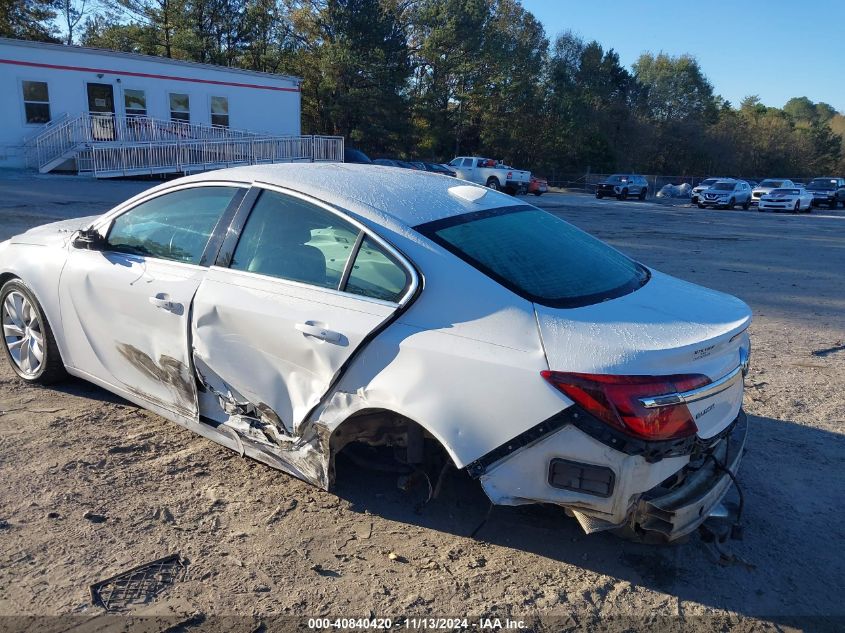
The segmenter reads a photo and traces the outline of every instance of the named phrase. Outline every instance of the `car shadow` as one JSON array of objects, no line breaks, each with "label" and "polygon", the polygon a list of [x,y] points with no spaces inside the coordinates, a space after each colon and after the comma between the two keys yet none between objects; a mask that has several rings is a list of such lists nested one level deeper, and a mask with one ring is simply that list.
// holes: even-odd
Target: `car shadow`
[{"label": "car shadow", "polygon": [[841,514],[845,501],[845,435],[771,418],[749,416],[749,441],[738,479],[744,492],[743,541],[728,541],[722,547],[736,557],[732,564],[724,565],[713,545],[693,534],[687,542],[673,545],[646,545],[623,540],[609,533],[584,534],[575,520],[567,517],[561,508],[546,506],[496,507],[485,522],[490,505],[479,485],[457,470],[450,476],[440,497],[420,509],[426,491],[404,493],[397,488],[395,476],[366,471],[338,459],[337,494],[351,503],[353,510],[379,515],[391,520],[467,537],[477,530],[474,538],[487,543],[529,553],[566,564],[703,605],[792,626],[816,628],[843,622],[845,608],[839,595],[845,572],[845,558],[842,554],[845,537]]}]

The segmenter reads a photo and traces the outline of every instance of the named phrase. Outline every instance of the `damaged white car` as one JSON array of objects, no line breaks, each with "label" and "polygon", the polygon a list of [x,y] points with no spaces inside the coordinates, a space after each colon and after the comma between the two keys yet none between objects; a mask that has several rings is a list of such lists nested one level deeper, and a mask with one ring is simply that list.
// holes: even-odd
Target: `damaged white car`
[{"label": "damaged white car", "polygon": [[548,212],[494,191],[440,175],[370,166],[315,164],[237,168],[187,177],[152,188],[102,216],[37,227],[0,245],[0,302],[6,354],[14,371],[26,382],[48,384],[68,374],[81,377],[224,445],[328,490],[333,484],[335,455],[351,446],[383,447],[412,467],[432,470],[451,464],[477,479],[494,504],[550,503],[565,507],[588,532],[609,529],[671,541],[691,532],[720,507],[740,462],[747,423],[742,408],[743,376],[748,366],[750,310],[741,300],[652,271]]}]

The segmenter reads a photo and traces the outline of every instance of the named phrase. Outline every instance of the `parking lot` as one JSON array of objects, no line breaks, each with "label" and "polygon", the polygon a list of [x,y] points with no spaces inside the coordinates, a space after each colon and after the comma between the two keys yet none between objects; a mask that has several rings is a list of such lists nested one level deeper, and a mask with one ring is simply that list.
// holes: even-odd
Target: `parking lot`
[{"label": "parking lot", "polygon": [[[555,508],[497,508],[474,538],[469,537],[488,512],[484,493],[459,473],[447,480],[442,497],[419,509],[419,493],[400,491],[394,475],[364,471],[340,462],[337,495],[327,493],[236,454],[76,379],[55,389],[24,388],[4,364],[0,370],[0,583],[0,615],[102,615],[90,602],[89,585],[123,570],[177,552],[189,562],[184,577],[151,603],[132,610],[135,615],[155,615],[188,631],[212,627],[252,631],[277,616],[503,616],[558,618],[542,621],[550,630],[643,625],[666,620],[668,631],[687,624],[705,630],[792,630],[835,630],[845,626],[845,609],[840,596],[845,571],[843,509],[845,505],[845,210],[820,209],[809,215],[775,215],[746,211],[705,211],[679,203],[600,200],[584,194],[556,193],[527,199],[581,227],[655,269],[741,297],[753,308],[751,373],[747,377],[745,403],[750,422],[748,449],[738,478],[745,496],[744,539],[725,544],[726,557],[696,536],[674,547],[636,545],[607,534],[584,535],[576,522]],[[4,176],[0,181],[0,240],[43,222],[98,213],[152,184],[144,182],[96,182],[82,178]],[[241,616],[221,623],[218,616]]]}]

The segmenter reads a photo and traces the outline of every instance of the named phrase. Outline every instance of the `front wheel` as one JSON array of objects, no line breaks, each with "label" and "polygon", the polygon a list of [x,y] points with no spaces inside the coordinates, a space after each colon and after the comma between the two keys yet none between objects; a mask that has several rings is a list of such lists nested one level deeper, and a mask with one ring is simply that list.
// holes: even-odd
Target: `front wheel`
[{"label": "front wheel", "polygon": [[604,197],[602,193],[596,192],[595,197],[598,199],[603,199],[603,197]]},{"label": "front wheel", "polygon": [[732,210],[735,208],[736,204],[736,202],[734,198],[730,198],[730,199],[726,208]]},{"label": "front wheel", "polygon": [[12,368],[21,379],[29,383],[47,385],[63,379],[67,375],[51,329],[41,307],[28,287],[17,278],[7,282],[0,291],[0,318],[2,322],[4,337],[4,348],[8,360]]},{"label": "front wheel", "polygon": [[538,197],[542,195],[542,192],[538,191],[534,191],[536,192],[533,192],[535,196],[539,196]]},{"label": "front wheel", "polygon": [[748,199],[746,199],[743,204],[742,206],[743,210],[747,210],[746,211],[750,208],[750,200]]},{"label": "front wheel", "polygon": [[639,198],[640,201],[644,201],[646,199],[647,193],[647,188],[646,190],[645,188],[640,191]]},{"label": "front wheel", "polygon": [[800,200],[797,200],[794,205],[793,209],[793,213],[795,214],[799,214],[800,212]]},{"label": "front wheel", "polygon": [[499,181],[494,177],[489,177],[486,183],[487,187],[494,190],[499,191],[501,188]]},{"label": "front wheel", "polygon": [[705,205],[703,203],[699,202],[697,206],[698,206],[699,209],[705,209]]},{"label": "front wheel", "polygon": [[626,200],[628,196],[628,191],[627,189],[623,189],[618,196],[619,201],[620,200]]}]

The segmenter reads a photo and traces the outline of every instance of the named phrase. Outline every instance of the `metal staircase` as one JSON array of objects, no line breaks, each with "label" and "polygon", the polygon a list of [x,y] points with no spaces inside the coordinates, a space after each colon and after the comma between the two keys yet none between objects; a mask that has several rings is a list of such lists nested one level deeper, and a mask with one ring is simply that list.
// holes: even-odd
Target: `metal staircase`
[{"label": "metal staircase", "polygon": [[188,173],[241,165],[302,161],[343,162],[344,138],[331,136],[277,136],[181,121],[158,120],[143,116],[120,116],[84,113],[73,117],[66,117],[53,122],[25,142],[28,165],[45,174],[71,161],[79,173],[101,178],[173,173]]}]

